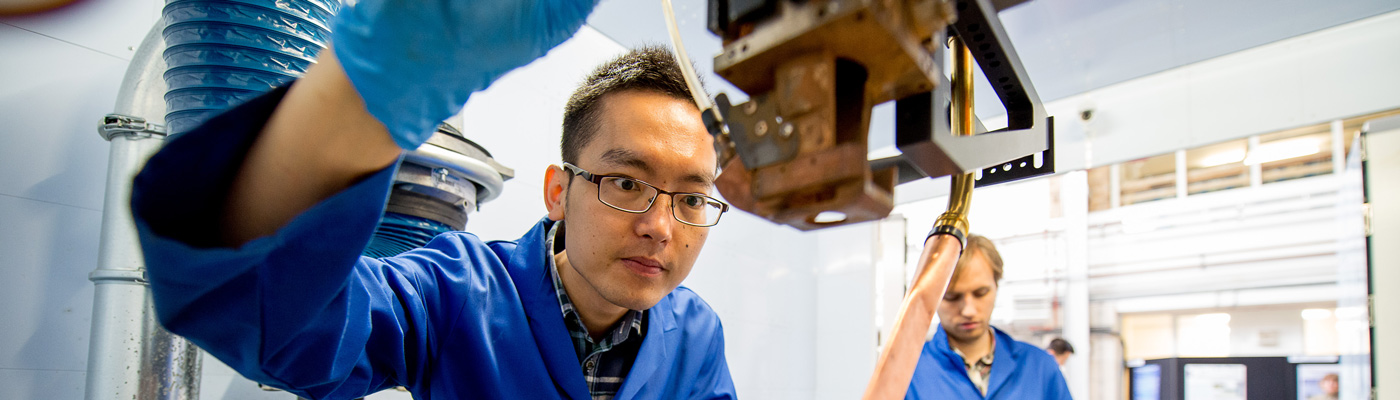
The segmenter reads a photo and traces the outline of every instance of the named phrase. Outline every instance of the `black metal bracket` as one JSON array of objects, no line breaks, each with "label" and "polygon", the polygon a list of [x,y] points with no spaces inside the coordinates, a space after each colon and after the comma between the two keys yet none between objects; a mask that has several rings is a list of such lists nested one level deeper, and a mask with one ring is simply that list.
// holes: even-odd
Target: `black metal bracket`
[{"label": "black metal bracket", "polygon": [[[1047,142],[1051,145],[1045,150],[1036,154],[1029,155],[1001,164],[981,169],[981,176],[975,180],[974,187],[981,187],[1021,180],[1029,178],[1053,174],[1055,170],[1054,141],[1054,117],[1048,117],[1046,121]],[[1040,162],[1037,166],[1036,155],[1040,155]]]},{"label": "black metal bracket", "polygon": [[[1007,128],[987,132],[979,126],[979,134],[971,136],[953,136],[951,130],[951,82],[942,77],[933,91],[913,95],[896,101],[896,145],[902,153],[898,160],[874,160],[872,166],[900,165],[900,183],[926,176],[935,177],[982,169],[983,175],[976,184],[982,186],[1053,173],[1053,121],[1047,114],[996,15],[992,3],[987,0],[956,0],[955,5],[959,19],[949,27],[950,35],[959,37],[970,50],[1007,112]],[[946,52],[936,52],[935,60],[941,64]],[[1034,162],[1036,153],[1040,153],[1042,163],[1037,167]]]}]

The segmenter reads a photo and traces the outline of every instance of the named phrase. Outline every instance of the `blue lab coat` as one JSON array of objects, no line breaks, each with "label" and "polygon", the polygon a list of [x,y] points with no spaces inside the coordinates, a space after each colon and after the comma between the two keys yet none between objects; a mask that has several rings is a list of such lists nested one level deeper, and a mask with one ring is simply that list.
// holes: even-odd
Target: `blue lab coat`
[{"label": "blue lab coat", "polygon": [[950,346],[946,332],[937,325],[935,336],[925,344],[905,399],[1028,399],[1067,400],[1071,399],[1066,383],[1053,357],[1040,348],[1015,340],[1000,330],[994,328],[996,343],[987,395],[983,396],[969,378],[963,359]]},{"label": "blue lab coat", "polygon": [[[285,92],[285,88],[262,96],[172,140],[135,179],[133,205],[158,318],[170,331],[186,337],[248,378],[310,398],[354,398],[398,385],[407,386],[419,399],[589,399],[589,393],[550,278],[546,235],[553,222],[543,218],[518,241],[487,243],[464,231],[440,235],[423,248],[385,259],[359,257],[381,215],[395,168],[381,170],[306,211],[271,236],[257,239],[236,248],[219,248],[217,228],[229,185],[257,133]],[[736,397],[725,359],[721,323],[712,309],[691,290],[680,286],[648,311],[646,336],[616,399],[707,399]]]}]

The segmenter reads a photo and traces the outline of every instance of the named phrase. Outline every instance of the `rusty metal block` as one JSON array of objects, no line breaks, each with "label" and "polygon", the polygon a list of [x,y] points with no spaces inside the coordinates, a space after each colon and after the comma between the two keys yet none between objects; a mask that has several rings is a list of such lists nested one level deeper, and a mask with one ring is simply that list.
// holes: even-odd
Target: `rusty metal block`
[{"label": "rusty metal block", "polygon": [[752,95],[750,102],[729,107],[727,99],[720,106],[726,116],[739,163],[729,162],[717,185],[727,199],[737,207],[773,221],[806,230],[884,218],[892,208],[896,169],[872,172],[867,157],[870,105],[931,90],[940,74],[928,45],[940,42],[950,12],[939,8],[948,4],[942,0],[879,1],[840,1],[780,2],[775,13],[759,25],[734,26],[726,38],[726,52],[715,59],[717,73]]}]

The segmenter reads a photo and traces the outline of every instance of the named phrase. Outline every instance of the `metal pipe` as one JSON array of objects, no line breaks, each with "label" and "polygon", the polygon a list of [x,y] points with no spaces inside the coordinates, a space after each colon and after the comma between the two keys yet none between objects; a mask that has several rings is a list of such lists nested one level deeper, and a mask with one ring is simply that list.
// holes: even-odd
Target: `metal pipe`
[{"label": "metal pipe", "polygon": [[479,185],[475,201],[479,204],[495,199],[499,196],[503,188],[504,178],[499,170],[483,160],[455,152],[433,144],[426,144],[413,151],[406,152],[403,160],[432,168],[445,168]]},{"label": "metal pipe", "polygon": [[884,399],[892,400],[905,398],[936,311],[962,251],[962,241],[950,234],[934,234],[926,240],[924,250],[919,260],[921,268],[899,312],[891,331],[890,339],[880,353],[874,373],[863,397],[867,400]]},{"label": "metal pipe", "polygon": [[195,346],[161,328],[156,321],[145,276],[144,263],[129,205],[132,178],[163,143],[164,131],[162,124],[166,105],[163,99],[166,84],[162,77],[166,65],[160,54],[166,48],[161,33],[164,25],[156,24],[143,41],[127,71],[118,94],[114,114],[104,117],[98,133],[111,143],[100,242],[98,267],[88,276],[95,286],[85,399],[193,399],[198,397],[199,353]]},{"label": "metal pipe", "polygon": [[[867,400],[878,399],[903,399],[909,387],[935,314],[945,292],[962,252],[969,226],[967,215],[973,187],[973,172],[953,177],[948,209],[935,222],[934,227],[925,241],[925,247],[918,261],[920,267],[891,332],[891,338],[879,355],[874,374],[863,397]],[[954,53],[952,113],[953,133],[959,135],[972,135],[975,131],[975,119],[973,115],[972,64],[971,52],[955,37],[950,39],[949,47]]]},{"label": "metal pipe", "polygon": [[514,171],[497,163],[484,148],[465,138],[458,128],[444,122],[426,144],[415,150],[407,152],[399,166],[383,216],[370,242],[361,254],[372,257],[389,257],[427,244],[431,239],[445,232],[464,230],[470,215],[481,204],[500,196],[504,180],[513,178]]},{"label": "metal pipe", "polygon": [[[952,80],[951,118],[953,135],[970,136],[974,134],[976,119],[973,106],[973,59],[970,51],[957,36],[949,39],[954,64]],[[968,232],[969,226],[967,215],[970,205],[972,189],[974,185],[974,171],[953,176],[947,211],[936,220],[935,226],[947,226],[954,232],[948,232],[963,240]]]}]

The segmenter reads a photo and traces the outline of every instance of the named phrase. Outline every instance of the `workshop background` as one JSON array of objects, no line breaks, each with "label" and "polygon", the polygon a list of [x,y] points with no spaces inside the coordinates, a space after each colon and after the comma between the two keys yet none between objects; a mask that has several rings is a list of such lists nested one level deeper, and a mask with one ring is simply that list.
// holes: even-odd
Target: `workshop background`
[{"label": "workshop background", "polygon": [[[994,239],[1007,263],[993,324],[1034,345],[1064,336],[1078,350],[1064,370],[1072,393],[1079,399],[1129,399],[1130,371],[1155,359],[1202,357],[1289,357],[1296,364],[1337,364],[1344,399],[1367,398],[1373,366],[1396,378],[1400,357],[1381,340],[1372,348],[1370,320],[1394,317],[1394,296],[1388,316],[1368,314],[1366,229],[1358,135],[1371,122],[1392,128],[1400,107],[1400,1],[1033,0],[1001,11],[1002,22],[1055,124],[1056,175],[976,190],[971,215],[972,230]],[[98,256],[110,144],[97,134],[97,121],[113,111],[119,86],[136,50],[161,13],[163,0],[87,0],[37,15],[0,17],[0,254],[0,399],[83,399],[93,312],[93,272]],[[724,216],[686,283],[712,305],[724,322],[729,365],[740,396],[758,399],[848,399],[860,397],[928,227],[947,203],[945,177],[898,186],[896,212],[883,221],[803,233],[738,211]],[[545,164],[559,162],[557,140],[563,103],[578,81],[594,66],[639,43],[668,44],[660,4],[653,0],[604,0],[581,32],[541,60],[508,75],[472,99],[453,123],[517,174],[498,199],[482,205],[467,227],[486,239],[515,239],[544,213],[540,192]],[[720,42],[704,28],[705,1],[678,0],[677,12],[685,43],[712,92],[743,96],[709,71]],[[205,355],[198,390],[201,399],[291,399],[288,393],[265,391]],[[872,114],[871,154],[893,152],[893,109],[886,104]],[[1002,112],[991,96],[978,100],[978,115],[994,129]],[[409,398],[391,390],[370,399]]]}]

